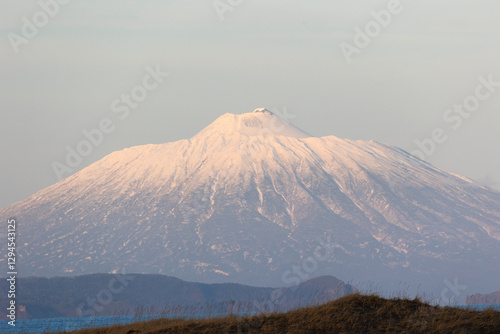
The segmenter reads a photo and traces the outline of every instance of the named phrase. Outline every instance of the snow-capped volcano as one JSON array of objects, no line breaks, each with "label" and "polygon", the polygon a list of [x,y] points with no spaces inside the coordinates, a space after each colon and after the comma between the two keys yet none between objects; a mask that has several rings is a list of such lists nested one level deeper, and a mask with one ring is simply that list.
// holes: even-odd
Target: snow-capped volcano
[{"label": "snow-capped volcano", "polygon": [[280,286],[327,274],[346,280],[369,281],[388,287],[395,282],[406,282],[439,292],[445,288],[444,281],[458,279],[461,284],[477,291],[497,290],[500,271],[500,193],[476,185],[468,179],[442,170],[419,160],[400,149],[375,142],[345,140],[332,136],[319,138],[311,136],[266,109],[262,108],[242,115],[225,114],[190,139],[165,144],[138,146],[115,152],[66,179],[0,211],[0,218],[16,217],[19,225],[19,271],[22,275],[48,276],[121,271],[167,274],[191,281],[211,282],[230,281],[255,285]]}]

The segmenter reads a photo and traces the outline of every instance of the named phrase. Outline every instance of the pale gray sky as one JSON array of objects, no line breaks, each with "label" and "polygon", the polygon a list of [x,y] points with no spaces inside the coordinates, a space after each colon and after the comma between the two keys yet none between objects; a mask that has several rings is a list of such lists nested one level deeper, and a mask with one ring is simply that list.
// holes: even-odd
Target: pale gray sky
[{"label": "pale gray sky", "polygon": [[[438,166],[480,181],[500,190],[500,86],[496,88],[458,125],[457,113],[453,121],[443,121],[446,110],[465,101],[471,102],[482,77],[500,82],[500,5],[499,1],[469,0],[402,0],[380,32],[372,29],[369,46],[359,48],[349,64],[340,48],[341,43],[354,44],[356,29],[379,28],[371,11],[386,10],[392,1],[299,0],[217,0],[180,1],[154,0],[73,0],[57,9],[52,6],[53,16],[44,15],[38,1],[4,0],[0,14],[0,101],[1,115],[0,148],[0,208],[16,202],[58,181],[52,166],[53,161],[64,163],[67,145],[74,149],[84,138],[81,130],[97,128],[102,119],[109,118],[115,127],[73,171],[80,170],[113,151],[136,145],[168,142],[190,137],[225,112],[244,113],[259,107],[274,108],[295,115],[291,122],[315,136],[334,135],[344,138],[374,140],[398,146],[411,152],[418,148],[414,141],[428,138],[440,127],[448,138],[424,158]],[[157,66],[171,74],[122,120],[111,109],[113,101],[142,83],[149,67],[153,69]],[[34,32],[22,27],[35,20],[41,26]],[[18,54],[8,37],[17,40]],[[483,97],[490,91],[479,87]],[[43,4],[57,0],[42,0]]]}]

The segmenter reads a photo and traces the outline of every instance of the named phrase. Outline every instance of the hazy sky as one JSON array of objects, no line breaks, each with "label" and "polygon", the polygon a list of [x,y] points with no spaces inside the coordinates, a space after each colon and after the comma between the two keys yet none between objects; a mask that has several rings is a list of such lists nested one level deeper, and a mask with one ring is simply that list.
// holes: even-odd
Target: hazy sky
[{"label": "hazy sky", "polygon": [[[398,146],[411,152],[419,148],[415,141],[429,138],[437,131],[435,148],[425,155],[426,161],[500,189],[500,87],[483,85],[480,79],[500,82],[500,5],[499,1],[461,0],[378,1],[316,0],[303,1],[289,0],[196,0],[169,1],[165,0],[73,0],[59,7],[45,6],[52,16],[44,14],[38,1],[3,0],[0,15],[0,98],[1,118],[0,145],[0,208],[16,202],[58,181],[52,162],[64,164],[68,146],[74,150],[85,137],[81,131],[97,128],[103,119],[109,119],[113,128],[72,171],[80,170],[113,151],[136,145],[168,142],[190,137],[224,113],[245,113],[262,106],[295,116],[289,121],[315,136],[335,135],[343,138],[373,140]],[[142,100],[133,109],[120,102],[121,95],[133,92]],[[144,89],[144,78],[157,68],[171,74],[157,83],[151,77],[145,81],[150,91]],[[464,103],[472,110],[459,113],[448,109]],[[355,32],[369,28],[368,42]],[[340,46],[353,52],[349,64]],[[377,22],[372,11],[380,12]]]}]

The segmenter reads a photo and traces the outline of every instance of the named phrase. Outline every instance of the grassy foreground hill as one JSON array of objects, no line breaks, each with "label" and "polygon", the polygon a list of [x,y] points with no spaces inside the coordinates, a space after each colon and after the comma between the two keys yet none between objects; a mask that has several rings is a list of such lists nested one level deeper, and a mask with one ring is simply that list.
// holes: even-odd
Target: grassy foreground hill
[{"label": "grassy foreground hill", "polygon": [[412,300],[400,298],[387,299],[372,295],[351,294],[320,306],[303,308],[285,313],[277,313],[241,318],[233,316],[221,318],[194,320],[171,320],[161,319],[121,326],[75,331],[74,334],[124,334],[189,333],[221,334],[246,333],[399,333],[500,333],[500,312],[492,310],[476,311],[457,308],[433,306],[416,299]]}]

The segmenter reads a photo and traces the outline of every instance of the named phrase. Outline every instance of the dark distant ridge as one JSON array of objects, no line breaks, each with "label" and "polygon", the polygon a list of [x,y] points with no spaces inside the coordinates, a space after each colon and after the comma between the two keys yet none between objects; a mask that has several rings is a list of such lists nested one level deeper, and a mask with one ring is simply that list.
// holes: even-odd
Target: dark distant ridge
[{"label": "dark distant ridge", "polygon": [[500,291],[498,291],[488,294],[475,294],[468,296],[466,301],[468,305],[472,306],[473,305],[500,305]]},{"label": "dark distant ridge", "polygon": [[[188,282],[170,276],[150,274],[129,274],[125,275],[103,274],[93,274],[73,277],[40,278],[36,277],[18,278],[17,286],[18,290],[17,301],[19,318],[44,318],[88,316],[155,314],[167,313],[190,314],[219,313],[223,314],[248,312],[254,313],[264,310],[283,311],[307,305],[323,303],[357,291],[354,287],[339,280],[332,276],[324,276],[307,281],[295,287],[279,289],[247,286],[233,283],[211,284]],[[0,305],[7,305],[8,281],[0,280]],[[5,317],[5,309],[0,309],[0,316]]]}]

